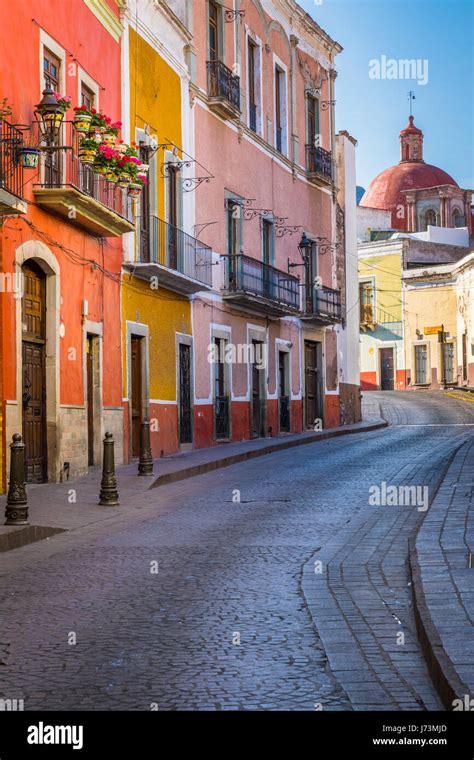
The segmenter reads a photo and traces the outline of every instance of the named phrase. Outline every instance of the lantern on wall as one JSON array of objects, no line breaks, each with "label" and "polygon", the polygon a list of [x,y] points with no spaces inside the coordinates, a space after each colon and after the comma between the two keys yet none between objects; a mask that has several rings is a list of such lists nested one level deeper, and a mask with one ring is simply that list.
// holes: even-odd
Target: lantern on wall
[{"label": "lantern on wall", "polygon": [[40,130],[41,135],[49,142],[54,141],[58,134],[64,117],[64,111],[54,95],[53,91],[50,87],[46,87],[43,91],[43,97],[36,107],[34,114]]}]

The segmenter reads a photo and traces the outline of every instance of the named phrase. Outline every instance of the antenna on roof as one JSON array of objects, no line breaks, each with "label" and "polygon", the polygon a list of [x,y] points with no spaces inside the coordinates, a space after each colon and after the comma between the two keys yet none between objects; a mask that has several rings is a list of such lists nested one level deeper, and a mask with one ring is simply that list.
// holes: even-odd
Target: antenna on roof
[{"label": "antenna on roof", "polygon": [[410,116],[412,116],[412,103],[416,98],[414,92],[410,90],[407,96],[408,99],[410,103]]}]

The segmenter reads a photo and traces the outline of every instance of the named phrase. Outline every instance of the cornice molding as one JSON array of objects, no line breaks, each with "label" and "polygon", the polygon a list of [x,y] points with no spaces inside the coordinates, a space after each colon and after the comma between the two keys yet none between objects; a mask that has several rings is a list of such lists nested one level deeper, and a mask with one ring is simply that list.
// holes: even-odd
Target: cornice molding
[{"label": "cornice molding", "polygon": [[[85,4],[115,40],[116,42],[120,41],[123,31],[123,27],[121,23],[104,0],[82,0]],[[120,7],[119,3],[117,1],[117,7]]]}]

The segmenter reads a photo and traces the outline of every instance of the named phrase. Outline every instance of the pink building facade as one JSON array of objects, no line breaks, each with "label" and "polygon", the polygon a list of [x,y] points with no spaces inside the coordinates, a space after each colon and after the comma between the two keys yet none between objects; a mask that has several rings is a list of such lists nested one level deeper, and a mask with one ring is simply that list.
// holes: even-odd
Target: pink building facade
[{"label": "pink building facade", "polygon": [[360,398],[356,370],[343,377],[342,365],[347,359],[346,311],[347,293],[345,218],[338,179],[341,150],[336,150],[335,121],[335,58],[341,49],[296,3],[246,2],[232,12],[220,2],[198,1],[188,5],[186,22],[194,37],[188,48],[195,184],[193,195],[194,234],[213,249],[213,289],[192,295],[194,358],[193,443],[195,447],[333,426],[360,419]]}]

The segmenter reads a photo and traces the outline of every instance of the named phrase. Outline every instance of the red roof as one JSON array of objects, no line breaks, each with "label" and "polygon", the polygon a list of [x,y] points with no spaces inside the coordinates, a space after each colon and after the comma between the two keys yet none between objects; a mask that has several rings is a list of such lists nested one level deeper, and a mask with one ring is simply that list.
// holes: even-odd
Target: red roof
[{"label": "red roof", "polygon": [[396,212],[399,205],[405,206],[406,200],[403,191],[429,188],[447,184],[459,187],[454,179],[440,168],[421,162],[402,162],[381,172],[371,183],[360,201],[360,206],[382,209],[388,209],[392,211],[392,226],[396,229],[405,229],[405,220],[397,216]]}]

